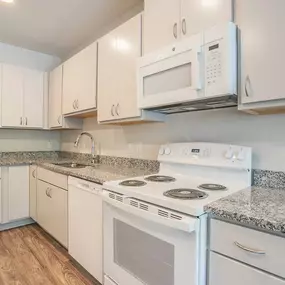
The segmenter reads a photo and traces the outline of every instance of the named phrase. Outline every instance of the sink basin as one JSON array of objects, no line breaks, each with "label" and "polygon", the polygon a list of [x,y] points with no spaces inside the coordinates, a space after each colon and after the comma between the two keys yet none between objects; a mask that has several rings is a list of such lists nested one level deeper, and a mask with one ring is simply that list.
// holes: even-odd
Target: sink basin
[{"label": "sink basin", "polygon": [[68,168],[72,168],[76,169],[83,168],[87,167],[87,165],[74,163],[54,163],[54,165],[60,166]]}]

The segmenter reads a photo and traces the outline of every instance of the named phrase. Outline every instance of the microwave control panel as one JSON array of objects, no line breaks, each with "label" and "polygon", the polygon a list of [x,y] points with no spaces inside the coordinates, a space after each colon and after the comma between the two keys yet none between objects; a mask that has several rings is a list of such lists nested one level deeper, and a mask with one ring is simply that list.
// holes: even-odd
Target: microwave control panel
[{"label": "microwave control panel", "polygon": [[204,36],[204,44],[203,48],[204,52],[205,68],[204,74],[205,80],[205,97],[211,97],[225,95],[230,95],[237,94],[237,26],[233,23],[228,23],[228,25],[218,25],[209,30],[205,31]]},{"label": "microwave control panel", "polygon": [[206,63],[207,61],[206,68],[206,77],[205,79],[208,86],[218,83],[219,79],[222,78],[222,62],[221,58],[222,56],[219,42],[216,42],[209,46],[206,46]]}]

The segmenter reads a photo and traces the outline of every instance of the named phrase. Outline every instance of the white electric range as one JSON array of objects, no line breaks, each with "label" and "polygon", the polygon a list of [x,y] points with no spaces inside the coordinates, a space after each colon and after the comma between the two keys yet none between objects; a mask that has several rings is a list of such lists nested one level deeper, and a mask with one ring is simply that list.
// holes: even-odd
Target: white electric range
[{"label": "white electric range", "polygon": [[161,146],[158,157],[161,164],[159,173],[157,174],[120,181],[105,182],[103,186],[104,242],[104,272],[105,284],[132,285],[206,285],[206,253],[207,231],[207,216],[205,212],[205,206],[214,201],[250,186],[251,182],[251,149],[247,147],[220,144],[200,143],[181,143]]}]

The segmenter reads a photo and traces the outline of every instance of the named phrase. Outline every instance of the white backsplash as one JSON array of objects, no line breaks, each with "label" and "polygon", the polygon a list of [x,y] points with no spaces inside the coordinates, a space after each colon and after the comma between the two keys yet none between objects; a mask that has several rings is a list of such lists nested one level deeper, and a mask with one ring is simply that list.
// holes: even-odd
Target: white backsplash
[{"label": "white backsplash", "polygon": [[[284,123],[285,115],[255,116],[239,112],[232,108],[223,110],[207,111],[173,115],[168,117],[166,123],[145,124],[141,124],[126,126],[112,126],[98,125],[95,118],[84,119],[84,130],[93,134],[101,154],[106,155],[122,156],[138,158],[155,159],[160,144],[176,142],[184,142],[195,141],[212,142],[234,144],[248,146],[253,148],[253,167],[257,169],[265,169],[277,171],[285,171],[285,140]],[[90,152],[90,143],[88,138],[83,138],[78,150],[74,148],[73,143],[80,131],[63,131],[61,135],[62,144],[61,149],[65,151],[71,151]]]}]

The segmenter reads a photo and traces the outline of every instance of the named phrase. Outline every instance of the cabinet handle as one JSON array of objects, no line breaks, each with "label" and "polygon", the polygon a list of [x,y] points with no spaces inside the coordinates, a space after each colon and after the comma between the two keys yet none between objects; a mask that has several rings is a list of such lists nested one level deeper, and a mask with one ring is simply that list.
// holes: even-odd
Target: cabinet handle
[{"label": "cabinet handle", "polygon": [[250,97],[250,96],[248,89],[248,85],[249,87],[251,83],[250,80],[249,76],[247,74],[245,81],[245,93],[246,97]]},{"label": "cabinet handle", "polygon": [[115,109],[115,111],[118,117],[119,115],[119,103],[118,103]]},{"label": "cabinet handle", "polygon": [[79,100],[77,98],[76,103],[76,108],[79,109]]},{"label": "cabinet handle", "polygon": [[61,118],[61,116],[59,116],[58,119],[58,124],[60,125],[61,124],[60,120]]},{"label": "cabinet handle", "polygon": [[73,109],[75,109],[75,104],[76,100],[74,100],[73,105]]},{"label": "cabinet handle", "polygon": [[258,250],[247,247],[241,244],[236,241],[233,243],[239,248],[247,252],[249,252],[255,254],[261,255],[265,255],[267,253],[264,251]]},{"label": "cabinet handle", "polygon": [[47,188],[45,192],[47,194],[45,195],[49,197],[48,190],[49,192],[49,188]]},{"label": "cabinet handle", "polygon": [[20,125],[24,124],[23,123],[23,119],[24,118],[20,117]]},{"label": "cabinet handle", "polygon": [[48,197],[51,198],[52,198],[51,194],[52,190],[50,187],[48,194]]},{"label": "cabinet handle", "polygon": [[185,36],[187,32],[187,26],[185,17],[182,21],[182,32]]},{"label": "cabinet handle", "polygon": [[28,123],[28,118],[26,117],[25,125],[29,124]]},{"label": "cabinet handle", "polygon": [[178,25],[176,22],[173,26],[173,35],[176,40],[178,36],[178,32],[177,29]]},{"label": "cabinet handle", "polygon": [[114,118],[114,111],[115,105],[112,105],[111,112],[111,114]]},{"label": "cabinet handle", "polygon": [[35,174],[36,170],[33,170],[32,175],[33,178],[36,178]]}]

